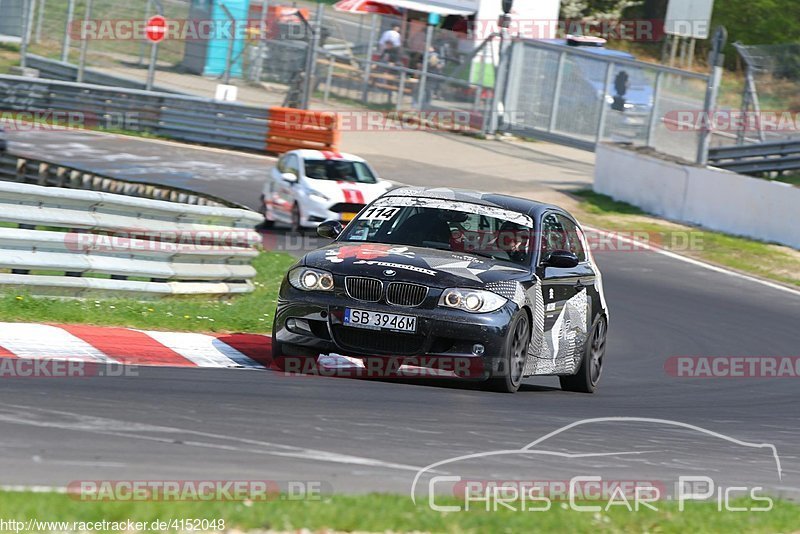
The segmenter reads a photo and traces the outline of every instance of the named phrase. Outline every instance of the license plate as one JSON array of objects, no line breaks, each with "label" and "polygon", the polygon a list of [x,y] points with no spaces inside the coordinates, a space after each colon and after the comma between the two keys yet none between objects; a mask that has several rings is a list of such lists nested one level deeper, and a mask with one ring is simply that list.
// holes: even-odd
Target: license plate
[{"label": "license plate", "polygon": [[346,326],[376,330],[387,330],[412,333],[416,332],[417,318],[413,316],[402,315],[346,308],[344,316],[344,325]]},{"label": "license plate", "polygon": [[341,217],[342,221],[348,222],[355,218],[356,214],[358,213],[342,213]]}]

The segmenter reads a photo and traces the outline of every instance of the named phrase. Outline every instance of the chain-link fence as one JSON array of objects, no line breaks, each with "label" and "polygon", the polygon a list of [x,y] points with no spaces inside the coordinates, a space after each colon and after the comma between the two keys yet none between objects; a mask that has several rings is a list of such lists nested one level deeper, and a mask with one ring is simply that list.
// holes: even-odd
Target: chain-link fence
[{"label": "chain-link fence", "polygon": [[505,114],[510,130],[541,137],[548,137],[580,146],[590,147],[601,141],[612,141],[652,147],[661,152],[692,161],[697,157],[699,130],[693,125],[680,124],[680,112],[692,111],[696,114],[703,110],[708,76],[636,61],[626,54],[600,49],[594,51],[539,41],[516,41],[512,46]]},{"label": "chain-link fence", "polygon": [[792,120],[781,127],[779,120],[787,114],[794,116],[800,108],[800,44],[764,45],[744,45],[736,42],[734,45],[745,66],[745,81],[742,92],[742,112],[757,118],[746,122],[746,127],[739,130],[737,140],[739,144],[757,141],[778,141],[800,138],[796,123]]}]

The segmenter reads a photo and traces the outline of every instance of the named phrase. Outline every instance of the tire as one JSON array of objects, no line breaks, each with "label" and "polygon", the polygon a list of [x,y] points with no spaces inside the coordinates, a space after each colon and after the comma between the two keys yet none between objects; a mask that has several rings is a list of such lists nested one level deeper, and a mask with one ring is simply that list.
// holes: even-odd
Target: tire
[{"label": "tire", "polygon": [[585,344],[581,365],[578,371],[575,375],[559,377],[562,390],[583,393],[594,393],[602,373],[607,336],[607,322],[604,316],[600,316],[595,320],[590,335]]},{"label": "tire", "polygon": [[317,360],[310,356],[298,356],[286,355],[283,349],[283,345],[276,341],[274,334],[272,337],[272,368],[282,372],[295,373],[301,373],[312,370],[313,366],[309,366],[309,360]]},{"label": "tire", "polygon": [[265,203],[265,199],[263,193],[260,198],[260,203],[258,212],[264,216],[264,220],[258,225],[257,229],[271,229],[274,225],[274,221],[267,219],[268,211]]},{"label": "tire", "polygon": [[299,204],[295,203],[292,208],[291,217],[291,232],[297,234],[302,233],[303,229],[301,222],[301,216]]},{"label": "tire", "polygon": [[527,314],[524,310],[520,310],[512,319],[508,329],[508,333],[503,348],[499,368],[493,372],[494,376],[490,377],[485,385],[485,389],[505,393],[515,393],[520,387],[523,377],[524,367],[527,356],[531,333],[530,321]]}]

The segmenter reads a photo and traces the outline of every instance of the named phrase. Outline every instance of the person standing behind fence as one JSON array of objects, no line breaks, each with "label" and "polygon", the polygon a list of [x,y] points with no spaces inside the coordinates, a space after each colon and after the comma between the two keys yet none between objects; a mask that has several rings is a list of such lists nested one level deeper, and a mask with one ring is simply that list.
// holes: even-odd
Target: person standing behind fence
[{"label": "person standing behind fence", "polygon": [[394,48],[399,50],[402,45],[402,38],[400,32],[400,24],[394,24],[390,29],[385,31],[381,36],[378,43],[379,45],[379,50],[382,55],[387,46],[388,43]]}]

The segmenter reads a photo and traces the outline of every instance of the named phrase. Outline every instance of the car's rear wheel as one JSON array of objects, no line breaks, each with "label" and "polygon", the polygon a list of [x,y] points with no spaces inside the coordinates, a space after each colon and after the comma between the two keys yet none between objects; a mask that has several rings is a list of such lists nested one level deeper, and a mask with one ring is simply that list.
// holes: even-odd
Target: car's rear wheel
[{"label": "car's rear wheel", "polygon": [[561,388],[566,391],[589,393],[594,393],[602,373],[607,335],[607,322],[604,316],[600,316],[594,321],[590,336],[585,345],[581,366],[575,375],[560,377]]},{"label": "car's rear wheel", "polygon": [[486,384],[486,388],[493,391],[512,393],[516,392],[520,387],[523,377],[525,363],[527,359],[528,348],[530,340],[530,322],[527,314],[521,309],[512,319],[503,348],[503,352],[496,368]]}]

